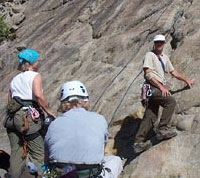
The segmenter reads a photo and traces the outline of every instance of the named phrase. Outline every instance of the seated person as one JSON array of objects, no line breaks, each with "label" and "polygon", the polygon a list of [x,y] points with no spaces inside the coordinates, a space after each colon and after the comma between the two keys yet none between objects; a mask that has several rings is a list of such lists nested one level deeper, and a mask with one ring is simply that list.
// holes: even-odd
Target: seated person
[{"label": "seated person", "polygon": [[45,139],[45,163],[50,164],[49,171],[46,175],[53,175],[57,174],[57,177],[63,178],[66,177],[85,177],[96,177],[115,178],[119,175],[122,170],[122,163],[121,159],[117,156],[104,156],[104,149],[106,141],[108,141],[108,126],[106,121],[104,117],[94,112],[88,111],[89,103],[89,97],[87,91],[85,87],[81,82],[77,81],[73,81],[62,84],[61,91],[60,99],[61,103],[60,110],[64,113],[53,121],[50,125],[47,132]]}]

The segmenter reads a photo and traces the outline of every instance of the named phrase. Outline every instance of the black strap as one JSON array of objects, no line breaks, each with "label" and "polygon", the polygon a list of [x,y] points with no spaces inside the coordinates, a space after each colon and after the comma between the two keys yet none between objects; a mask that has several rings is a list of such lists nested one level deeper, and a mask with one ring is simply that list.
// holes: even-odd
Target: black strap
[{"label": "black strap", "polygon": [[33,106],[35,108],[39,108],[39,107],[36,101],[32,100],[26,100],[19,98],[21,97],[15,96],[14,95],[13,99],[23,106]]},{"label": "black strap", "polygon": [[161,57],[157,55],[158,58],[161,64],[162,68],[165,74],[165,66],[163,62]]},{"label": "black strap", "polygon": [[101,166],[101,164],[96,164],[88,165],[84,164],[80,165],[77,164],[75,165],[78,171],[81,170],[79,171],[84,170],[96,168],[100,168]]},{"label": "black strap", "polygon": [[157,57],[160,62],[164,73],[165,73],[166,69],[165,71],[165,64],[163,62],[161,57],[159,56],[161,55],[157,55],[155,51],[152,51]]},{"label": "black strap", "polygon": [[28,135],[23,135],[24,140],[28,142],[28,141],[32,141],[33,140],[39,136],[40,136],[40,133],[38,132],[33,133]]},{"label": "black strap", "polygon": [[82,171],[80,170],[85,170],[94,168],[98,168],[102,167],[102,164],[76,164],[68,163],[56,162],[52,162],[51,164],[59,168],[62,168],[68,165],[72,165],[76,167],[76,169]]}]

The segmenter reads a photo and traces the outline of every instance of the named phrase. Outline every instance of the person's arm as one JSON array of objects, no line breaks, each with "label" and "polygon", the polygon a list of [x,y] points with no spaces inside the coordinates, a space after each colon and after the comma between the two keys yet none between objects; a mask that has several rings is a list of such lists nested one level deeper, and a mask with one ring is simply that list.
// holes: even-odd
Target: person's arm
[{"label": "person's arm", "polygon": [[42,82],[41,75],[39,74],[37,75],[36,75],[33,81],[33,93],[37,102],[42,109],[49,115],[53,116],[55,119],[56,117],[50,110],[47,104],[42,91]]},{"label": "person's arm", "polygon": [[9,89],[8,96],[8,103],[11,101],[12,97],[11,91]]},{"label": "person's arm", "polygon": [[50,160],[49,157],[50,156],[49,147],[51,144],[49,144],[52,137],[52,133],[54,136],[54,129],[55,128],[51,129],[51,125],[50,125],[44,139],[44,164],[47,165],[48,165]]},{"label": "person's arm", "polygon": [[189,88],[191,88],[194,84],[195,80],[194,79],[190,80],[189,80],[184,77],[179,73],[175,70],[171,72],[171,75],[177,79],[182,81],[186,83]]},{"label": "person's arm", "polygon": [[44,151],[44,163],[46,166],[49,162],[49,153],[47,148],[45,148]]},{"label": "person's arm", "polygon": [[145,78],[148,79],[149,82],[156,87],[162,92],[162,96],[171,96],[171,94],[168,89],[157,80],[151,75],[152,71],[152,69],[146,68],[144,68]]}]

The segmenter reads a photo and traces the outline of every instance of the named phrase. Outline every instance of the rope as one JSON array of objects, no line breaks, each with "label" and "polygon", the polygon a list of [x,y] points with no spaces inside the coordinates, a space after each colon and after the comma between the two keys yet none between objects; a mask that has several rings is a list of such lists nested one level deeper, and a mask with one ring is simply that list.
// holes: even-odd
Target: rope
[{"label": "rope", "polygon": [[100,100],[106,91],[111,85],[120,74],[121,74],[131,61],[133,59],[131,58],[132,59],[127,62],[127,63],[119,72],[109,83],[104,89],[100,95],[95,103],[92,108],[92,112],[93,111],[97,104]]},{"label": "rope", "polygon": [[113,120],[116,113],[123,101],[128,92],[132,85],[135,81],[140,75],[143,71],[144,70],[141,70],[132,81],[126,90],[124,94],[119,102],[119,103],[116,108],[112,115],[108,125],[108,129],[109,128],[112,121]]}]

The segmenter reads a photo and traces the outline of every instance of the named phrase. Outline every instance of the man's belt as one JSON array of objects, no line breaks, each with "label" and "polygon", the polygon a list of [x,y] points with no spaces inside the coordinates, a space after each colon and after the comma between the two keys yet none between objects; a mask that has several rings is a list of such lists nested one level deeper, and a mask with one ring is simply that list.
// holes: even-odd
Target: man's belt
[{"label": "man's belt", "polygon": [[64,163],[54,162],[53,165],[59,169],[62,170],[62,168],[66,167],[67,165],[72,166],[72,165],[76,167],[75,169],[77,172],[79,178],[97,177],[101,174],[103,167],[101,164],[76,164]]},{"label": "man's belt", "polygon": [[80,169],[80,171],[83,170],[90,169],[97,168],[101,167],[101,164],[93,164],[89,165],[85,164],[75,164],[76,169],[79,171]]},{"label": "man's belt", "polygon": [[62,168],[68,165],[71,166],[75,166],[77,170],[83,170],[93,168],[98,168],[102,166],[101,164],[78,164],[68,163],[56,162],[52,162],[50,163],[59,168]]}]

